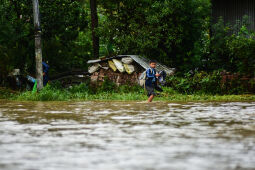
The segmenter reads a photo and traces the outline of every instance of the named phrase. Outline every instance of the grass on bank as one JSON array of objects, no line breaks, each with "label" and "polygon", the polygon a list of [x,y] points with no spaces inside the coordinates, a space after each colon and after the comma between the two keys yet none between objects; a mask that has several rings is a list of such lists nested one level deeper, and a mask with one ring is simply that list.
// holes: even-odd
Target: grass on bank
[{"label": "grass on bank", "polygon": [[0,87],[0,99],[10,99],[11,97],[12,96],[20,94],[19,93],[19,92],[12,90],[8,88],[2,87]]},{"label": "grass on bank", "polygon": [[[109,86],[101,87],[96,89],[90,88],[85,84],[81,84],[67,89],[63,88],[54,87],[50,85],[48,85],[41,90],[40,92],[36,93],[32,93],[31,91],[27,91],[18,93],[14,93],[6,98],[11,100],[28,101],[84,101],[91,100],[110,101],[108,100],[115,101],[143,101],[148,100],[144,89],[138,86],[122,86],[113,88]],[[185,102],[192,101],[255,101],[255,95],[213,95],[200,93],[196,94],[181,94],[169,87],[164,87],[164,92],[155,98],[155,101],[187,101]]]}]

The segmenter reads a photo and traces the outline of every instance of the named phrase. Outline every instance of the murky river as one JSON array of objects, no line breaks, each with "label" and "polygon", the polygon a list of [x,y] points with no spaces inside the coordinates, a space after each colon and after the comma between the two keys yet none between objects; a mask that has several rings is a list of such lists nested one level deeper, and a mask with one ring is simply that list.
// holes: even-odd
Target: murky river
[{"label": "murky river", "polygon": [[155,170],[220,170],[255,169],[255,103],[175,103],[157,102],[150,104],[135,102],[22,102],[0,101],[0,169],[17,170],[79,170]]}]

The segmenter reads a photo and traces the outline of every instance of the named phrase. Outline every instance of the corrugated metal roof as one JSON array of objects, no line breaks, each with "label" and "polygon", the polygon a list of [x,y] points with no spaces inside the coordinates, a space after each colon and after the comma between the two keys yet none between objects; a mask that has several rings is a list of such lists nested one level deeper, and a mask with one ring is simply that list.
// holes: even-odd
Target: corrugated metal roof
[{"label": "corrugated metal roof", "polygon": [[[137,55],[119,55],[117,56],[111,57],[109,58],[93,60],[90,60],[86,63],[91,64],[101,62],[102,62],[112,59],[116,58],[131,57],[134,61],[140,65],[145,69],[149,68],[150,67],[149,64],[150,60],[147,58]],[[162,71],[160,70],[164,70],[168,75],[170,75],[174,74],[175,70],[174,68],[170,68],[160,63],[157,63],[157,70]]]}]

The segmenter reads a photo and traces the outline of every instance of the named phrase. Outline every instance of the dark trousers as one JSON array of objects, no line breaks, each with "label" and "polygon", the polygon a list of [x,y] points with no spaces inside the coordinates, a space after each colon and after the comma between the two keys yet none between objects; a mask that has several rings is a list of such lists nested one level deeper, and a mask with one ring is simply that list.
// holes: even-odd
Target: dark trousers
[{"label": "dark trousers", "polygon": [[43,86],[46,86],[47,84],[49,79],[48,75],[44,75],[43,78]]}]

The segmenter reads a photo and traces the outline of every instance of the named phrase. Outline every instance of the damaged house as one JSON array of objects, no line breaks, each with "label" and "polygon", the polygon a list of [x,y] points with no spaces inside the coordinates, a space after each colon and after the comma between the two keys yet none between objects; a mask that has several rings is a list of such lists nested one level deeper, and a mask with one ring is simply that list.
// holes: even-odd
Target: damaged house
[{"label": "damaged house", "polygon": [[[120,55],[116,56],[107,58],[102,58],[95,60],[90,60],[86,63],[91,64],[91,65],[88,70],[91,75],[91,81],[92,83],[103,82],[106,77],[118,85],[129,84],[137,84],[139,76],[148,68],[149,68],[149,59],[136,55]],[[165,71],[167,75],[171,75],[175,73],[173,68],[169,68],[163,64],[157,63],[157,67],[156,70],[159,71]]]}]

